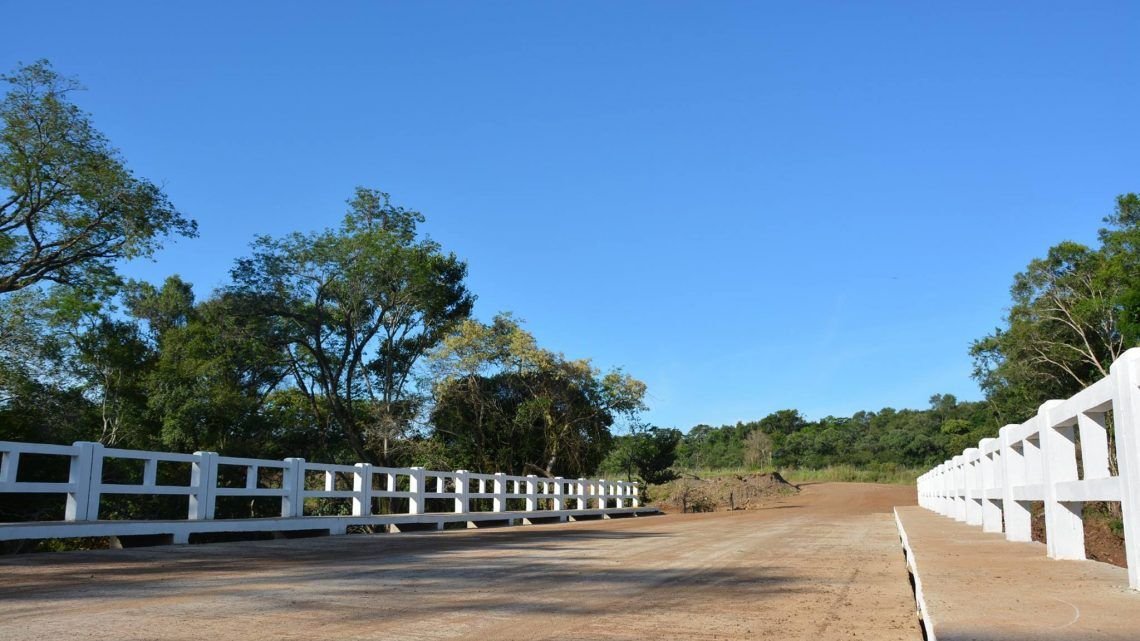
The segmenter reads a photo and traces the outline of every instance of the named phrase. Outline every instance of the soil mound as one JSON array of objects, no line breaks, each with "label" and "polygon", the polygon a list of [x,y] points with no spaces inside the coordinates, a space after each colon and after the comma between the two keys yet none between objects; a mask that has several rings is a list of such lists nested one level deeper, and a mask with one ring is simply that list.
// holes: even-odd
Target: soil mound
[{"label": "soil mound", "polygon": [[689,475],[655,487],[652,491],[653,504],[668,511],[689,512],[702,512],[757,509],[773,503],[778,498],[794,495],[800,492],[798,487],[788,482],[777,472],[723,476],[704,479]]}]

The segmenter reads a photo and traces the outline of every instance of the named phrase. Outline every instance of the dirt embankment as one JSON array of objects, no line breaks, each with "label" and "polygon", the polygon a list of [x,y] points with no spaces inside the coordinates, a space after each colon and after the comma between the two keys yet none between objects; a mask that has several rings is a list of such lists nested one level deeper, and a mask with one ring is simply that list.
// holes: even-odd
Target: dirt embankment
[{"label": "dirt embankment", "polygon": [[[1086,554],[1089,559],[1107,563],[1121,567],[1127,567],[1119,503],[1112,505],[1102,502],[1087,502],[1083,508],[1083,525],[1085,540]],[[1042,543],[1047,543],[1045,523],[1044,504],[1036,501],[1031,508],[1032,539]]]},{"label": "dirt embankment", "polygon": [[704,512],[757,509],[775,502],[781,498],[796,495],[800,491],[798,487],[788,482],[777,472],[762,474],[732,475],[704,479],[690,475],[649,489],[652,503],[667,512]]}]

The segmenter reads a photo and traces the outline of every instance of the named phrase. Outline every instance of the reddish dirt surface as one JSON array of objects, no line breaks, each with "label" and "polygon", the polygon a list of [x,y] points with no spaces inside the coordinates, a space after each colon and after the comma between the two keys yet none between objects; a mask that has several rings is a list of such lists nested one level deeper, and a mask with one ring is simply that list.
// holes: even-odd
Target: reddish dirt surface
[{"label": "reddish dirt surface", "polygon": [[486,530],[419,534],[342,536],[314,539],[0,557],[0,639],[469,639],[711,639],[920,640],[913,601],[891,507],[915,502],[913,487],[867,484],[815,484],[760,510],[660,516]]},{"label": "reddish dirt surface", "polygon": [[[1104,503],[1086,503],[1084,510],[1083,525],[1087,558],[1121,567],[1127,567],[1123,537],[1113,532],[1110,524],[1111,520]],[[1043,503],[1037,502],[1032,505],[1031,522],[1031,531],[1033,540],[1042,543],[1047,541]]]}]

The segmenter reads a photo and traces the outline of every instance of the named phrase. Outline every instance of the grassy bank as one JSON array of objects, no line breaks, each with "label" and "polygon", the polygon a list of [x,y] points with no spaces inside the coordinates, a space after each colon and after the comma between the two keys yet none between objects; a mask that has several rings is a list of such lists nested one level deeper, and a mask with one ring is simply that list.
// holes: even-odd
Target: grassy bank
[{"label": "grassy bank", "polygon": [[[861,482],[909,485],[915,483],[916,477],[927,470],[923,469],[888,466],[864,468],[847,465],[840,465],[816,469],[782,468],[777,470],[785,479],[794,484],[809,482]],[[769,472],[774,470],[758,468],[739,467],[735,468],[703,469],[676,469],[678,474],[695,476],[701,478],[713,478],[724,476],[742,475]]]}]

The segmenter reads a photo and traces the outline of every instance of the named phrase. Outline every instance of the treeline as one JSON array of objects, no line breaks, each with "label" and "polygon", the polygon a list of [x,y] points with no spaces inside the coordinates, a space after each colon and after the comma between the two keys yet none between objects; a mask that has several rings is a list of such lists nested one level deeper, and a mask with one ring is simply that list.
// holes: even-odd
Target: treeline
[{"label": "treeline", "polygon": [[849,417],[830,417],[810,422],[797,410],[780,410],[760,420],[716,427],[699,424],[688,431],[649,429],[641,433],[621,437],[603,469],[612,473],[635,470],[650,478],[666,481],[671,469],[693,470],[737,468],[771,469],[804,468],[814,469],[842,465],[887,470],[925,467],[938,463],[987,435],[993,428],[992,412],[986,402],[960,402],[952,395],[935,395],[930,400],[930,408],[923,410],[885,408],[877,412],[860,411]]},{"label": "treeline", "polygon": [[2,78],[8,85],[0,113],[0,439],[55,443],[89,440],[124,448],[215,452],[265,458],[300,456],[312,460],[576,476],[592,473],[610,449],[614,424],[633,419],[643,408],[644,384],[619,370],[606,372],[543,347],[508,313],[485,325],[471,318],[475,295],[466,285],[467,263],[421,233],[423,214],[394,204],[384,191],[358,187],[338,225],[317,231],[254,238],[249,252],[232,266],[229,282],[204,298],[196,298],[192,285],[174,274],[161,283],[133,282],[117,273],[121,261],[150,256],[170,239],[196,237],[197,224],[177,209],[158,186],[136,175],[72,100],[77,84],[57,74],[47,62],[37,62]]}]

